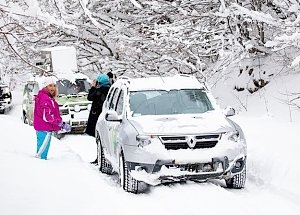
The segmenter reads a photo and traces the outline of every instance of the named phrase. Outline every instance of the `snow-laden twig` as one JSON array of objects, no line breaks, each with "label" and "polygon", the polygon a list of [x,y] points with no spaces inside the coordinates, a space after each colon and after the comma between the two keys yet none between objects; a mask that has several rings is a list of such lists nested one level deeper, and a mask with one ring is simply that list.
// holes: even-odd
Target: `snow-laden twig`
[{"label": "snow-laden twig", "polygon": [[5,39],[6,39],[6,41],[8,45],[15,54],[25,63],[43,72],[44,73],[46,73],[49,72],[41,68],[34,65],[22,57],[18,52],[13,46],[10,42],[6,34],[3,34]]}]

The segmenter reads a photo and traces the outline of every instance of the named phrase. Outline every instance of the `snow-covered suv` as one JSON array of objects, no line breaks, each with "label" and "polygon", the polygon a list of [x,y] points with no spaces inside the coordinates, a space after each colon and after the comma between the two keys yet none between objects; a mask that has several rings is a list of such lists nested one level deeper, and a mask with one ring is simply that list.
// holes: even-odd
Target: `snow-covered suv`
[{"label": "snow-covered suv", "polygon": [[[83,133],[86,127],[89,113],[91,106],[91,101],[87,100],[88,91],[90,88],[90,82],[87,76],[78,73],[74,80],[70,80],[63,78],[59,78],[56,84],[57,84],[59,93],[56,99],[59,105],[61,116],[64,122],[69,123],[72,127],[72,133]],[[37,94],[42,85],[43,77],[35,77],[26,82],[23,93],[22,112],[23,122],[32,126],[33,122],[34,102],[34,98]]]},{"label": "snow-covered suv", "polygon": [[177,75],[170,77],[153,77],[132,79],[120,77],[112,86],[104,104],[96,126],[96,136],[99,171],[110,174],[115,170],[119,175],[121,185],[125,191],[135,193],[139,192],[139,184],[145,184],[156,185],[161,183],[186,180],[192,180],[205,181],[209,179],[224,179],[228,188],[243,188],[246,180],[246,141],[240,126],[226,117],[234,114],[233,109],[229,109],[226,113],[219,108],[205,84],[198,81],[195,77],[184,75]]}]

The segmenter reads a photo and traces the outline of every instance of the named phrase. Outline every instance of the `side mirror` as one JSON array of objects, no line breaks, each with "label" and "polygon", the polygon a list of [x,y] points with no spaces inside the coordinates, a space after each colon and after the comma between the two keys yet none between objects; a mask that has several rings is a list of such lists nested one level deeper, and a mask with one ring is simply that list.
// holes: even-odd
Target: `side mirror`
[{"label": "side mirror", "polygon": [[107,121],[118,122],[122,122],[122,118],[121,120],[116,111],[108,111],[105,116],[105,118]]},{"label": "side mirror", "polygon": [[227,106],[224,111],[225,116],[230,117],[230,116],[234,116],[235,114],[235,109],[233,107]]}]

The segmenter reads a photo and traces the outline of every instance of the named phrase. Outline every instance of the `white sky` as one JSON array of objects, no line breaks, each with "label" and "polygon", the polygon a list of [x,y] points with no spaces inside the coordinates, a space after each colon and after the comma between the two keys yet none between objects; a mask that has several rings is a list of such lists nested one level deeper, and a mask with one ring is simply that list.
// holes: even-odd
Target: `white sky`
[{"label": "white sky", "polygon": [[[164,185],[152,187],[147,193],[136,195],[124,192],[118,184],[118,175],[109,176],[99,173],[96,167],[88,163],[96,157],[96,146],[92,137],[81,135],[69,135],[61,140],[53,139],[49,154],[49,161],[35,159],[36,139],[35,132],[33,128],[21,122],[21,93],[17,90],[14,94],[14,108],[5,115],[0,115],[0,215],[37,215],[70,214],[74,215],[115,214],[157,214],[188,215],[205,213],[214,214],[230,214],[237,213],[253,215],[268,214],[277,214],[294,215],[300,213],[300,171],[298,167],[300,162],[299,151],[299,141],[300,119],[295,117],[293,123],[289,123],[289,118],[277,118],[277,113],[285,112],[285,105],[272,106],[274,114],[265,115],[263,108],[255,107],[261,103],[249,104],[249,109],[253,111],[246,114],[242,112],[232,118],[241,125],[246,136],[248,145],[247,180],[245,190],[232,190],[223,188],[225,182],[216,180],[205,183],[189,182],[185,184]],[[274,85],[269,85],[271,91],[265,95],[274,94]],[[296,81],[294,76],[285,80],[287,83]],[[273,97],[265,97],[271,102],[276,102]],[[259,100],[258,96],[250,99]]]}]

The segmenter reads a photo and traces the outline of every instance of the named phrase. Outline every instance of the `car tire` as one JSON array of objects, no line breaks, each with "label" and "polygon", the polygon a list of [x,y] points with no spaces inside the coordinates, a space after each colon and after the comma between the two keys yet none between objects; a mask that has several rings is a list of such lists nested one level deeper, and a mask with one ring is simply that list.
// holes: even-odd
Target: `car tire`
[{"label": "car tire", "polygon": [[124,157],[123,153],[121,152],[119,156],[119,174],[120,184],[121,186],[126,192],[135,193],[135,194],[138,193],[138,184],[139,182],[130,175],[130,172],[127,165],[125,160]]},{"label": "car tire", "polygon": [[106,159],[105,154],[103,150],[103,149],[100,138],[98,135],[96,139],[97,143],[97,155],[98,161],[99,171],[106,174],[112,174],[113,170],[112,166],[108,160]]},{"label": "car tire", "polygon": [[5,109],[1,110],[0,109],[0,114],[4,114],[5,113]]},{"label": "car tire", "polygon": [[226,184],[226,185],[228,188],[237,189],[241,189],[245,187],[246,177],[246,166],[245,166],[243,171],[238,174],[234,175],[232,178],[228,179],[225,180]]}]

